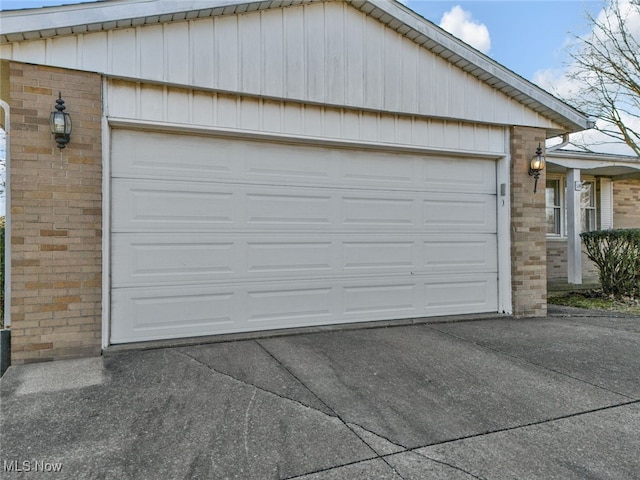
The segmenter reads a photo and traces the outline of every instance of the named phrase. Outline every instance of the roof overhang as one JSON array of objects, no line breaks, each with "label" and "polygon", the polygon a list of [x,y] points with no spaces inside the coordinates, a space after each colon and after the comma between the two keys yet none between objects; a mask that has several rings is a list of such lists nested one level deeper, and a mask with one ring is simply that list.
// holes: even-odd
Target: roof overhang
[{"label": "roof overhang", "polygon": [[610,177],[614,180],[619,180],[640,178],[640,157],[605,154],[590,153],[574,151],[556,151],[546,157],[549,173],[562,173],[569,169],[579,169],[583,175],[603,176]]},{"label": "roof overhang", "polygon": [[[15,42],[81,33],[193,19],[214,16],[238,14],[247,12],[319,2],[324,0],[276,0],[256,1],[218,0],[105,0],[95,2],[56,7],[7,11],[0,12],[1,26],[0,43]],[[530,109],[562,126],[564,131],[548,131],[548,137],[581,131],[590,127],[587,116],[468,45],[403,5],[393,0],[352,0],[350,4],[423,47],[440,56],[456,66]]]}]

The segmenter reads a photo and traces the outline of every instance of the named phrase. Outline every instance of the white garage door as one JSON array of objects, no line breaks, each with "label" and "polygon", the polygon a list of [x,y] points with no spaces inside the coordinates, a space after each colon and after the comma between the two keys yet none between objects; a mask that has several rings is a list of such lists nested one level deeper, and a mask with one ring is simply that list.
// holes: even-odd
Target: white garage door
[{"label": "white garage door", "polygon": [[495,161],[361,150],[116,129],[112,131],[111,343],[363,321],[497,311],[496,176]]}]

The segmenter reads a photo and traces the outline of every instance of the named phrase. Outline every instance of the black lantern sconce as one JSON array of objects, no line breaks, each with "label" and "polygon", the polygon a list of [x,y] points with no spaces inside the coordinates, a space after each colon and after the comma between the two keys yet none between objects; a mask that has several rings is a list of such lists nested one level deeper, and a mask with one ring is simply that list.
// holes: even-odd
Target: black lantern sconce
[{"label": "black lantern sconce", "polygon": [[528,174],[531,176],[533,176],[535,180],[534,185],[534,193],[538,192],[537,191],[537,185],[539,177],[541,172],[545,167],[545,159],[542,153],[541,143],[537,147],[535,156],[531,159]]},{"label": "black lantern sconce", "polygon": [[50,128],[59,149],[63,149],[70,140],[70,136],[72,129],[72,122],[69,114],[64,112],[65,108],[65,102],[61,97],[61,93],[59,93],[59,97],[56,101],[55,111],[51,112],[50,117]]}]

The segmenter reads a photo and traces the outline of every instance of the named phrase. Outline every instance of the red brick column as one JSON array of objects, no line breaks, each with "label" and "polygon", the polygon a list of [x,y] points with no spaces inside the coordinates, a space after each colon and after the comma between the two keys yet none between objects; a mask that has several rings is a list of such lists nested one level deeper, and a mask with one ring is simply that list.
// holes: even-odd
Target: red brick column
[{"label": "red brick column", "polygon": [[[10,176],[11,265],[12,297],[11,302],[12,364],[100,354],[101,344],[101,227],[102,223],[101,78],[96,74],[70,70],[10,62],[11,152]],[[49,114],[54,108],[60,91],[73,122],[71,140],[65,149],[58,149],[49,129]]]},{"label": "red brick column", "polygon": [[546,316],[547,310],[546,222],[545,215],[545,171],[540,175],[537,193],[533,194],[534,178],[528,175],[529,164],[540,142],[544,149],[545,133],[542,129],[523,127],[512,127],[510,134],[511,172],[511,234],[512,286],[513,312],[516,317]]}]

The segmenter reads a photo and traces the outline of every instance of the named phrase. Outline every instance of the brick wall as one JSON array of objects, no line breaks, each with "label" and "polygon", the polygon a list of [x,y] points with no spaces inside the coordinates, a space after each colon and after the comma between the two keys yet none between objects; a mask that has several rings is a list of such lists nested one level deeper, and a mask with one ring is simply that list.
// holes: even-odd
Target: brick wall
[{"label": "brick wall", "polygon": [[[11,202],[10,219],[11,223],[12,325],[12,364],[100,354],[101,339],[101,173],[101,78],[97,74],[12,62],[8,62],[10,79],[11,133]],[[49,116],[59,92],[61,93],[73,122],[71,141],[65,149],[58,149],[49,130]]]},{"label": "brick wall", "polygon": [[640,180],[622,180],[613,182],[614,213],[614,228],[640,228]]},{"label": "brick wall", "polygon": [[[547,241],[547,278],[550,283],[556,282],[561,283],[567,282],[568,275],[567,248],[567,243],[566,239],[553,239]],[[582,267],[583,283],[593,283],[598,281],[598,270],[591,260],[585,255],[583,247],[582,258]]]},{"label": "brick wall", "polygon": [[512,295],[514,315],[518,317],[546,316],[547,283],[546,278],[546,232],[545,209],[545,171],[539,177],[537,194],[533,194],[534,178],[528,175],[529,163],[540,142],[544,149],[545,135],[544,130],[525,127],[512,127],[510,138],[511,168],[511,221]]}]

